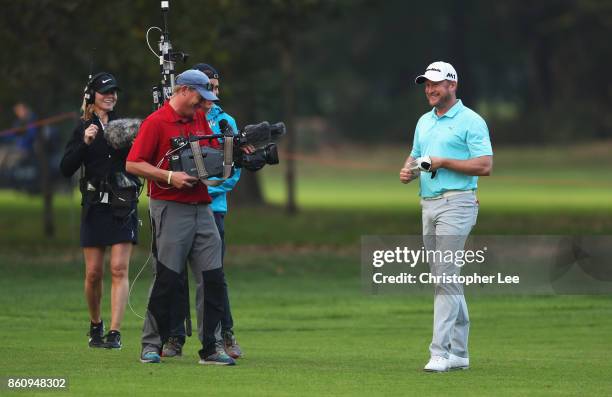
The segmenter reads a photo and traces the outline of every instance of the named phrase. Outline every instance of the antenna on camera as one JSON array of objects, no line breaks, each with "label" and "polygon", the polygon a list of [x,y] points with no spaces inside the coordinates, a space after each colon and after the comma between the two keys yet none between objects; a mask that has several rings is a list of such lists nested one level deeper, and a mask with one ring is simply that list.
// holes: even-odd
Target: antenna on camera
[{"label": "antenna on camera", "polygon": [[163,99],[170,98],[174,85],[174,62],[171,58],[172,46],[168,29],[167,18],[169,10],[169,1],[165,0],[161,2],[161,8],[164,28],[160,37],[159,45],[160,57],[160,69],[162,76],[162,81],[161,79],[163,94]]},{"label": "antenna on camera", "polygon": [[93,69],[94,65],[96,48],[92,46],[90,64],[89,71],[88,82],[93,76]]}]

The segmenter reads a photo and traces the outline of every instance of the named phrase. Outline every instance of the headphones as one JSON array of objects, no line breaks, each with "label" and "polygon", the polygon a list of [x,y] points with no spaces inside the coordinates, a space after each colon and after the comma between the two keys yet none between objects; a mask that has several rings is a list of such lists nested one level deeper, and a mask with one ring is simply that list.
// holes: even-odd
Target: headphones
[{"label": "headphones", "polygon": [[95,92],[92,86],[94,82],[95,81],[99,78],[104,75],[111,75],[108,73],[104,72],[100,72],[91,77],[87,83],[87,84],[84,91],[84,99],[86,104],[89,105],[93,104],[95,101]]}]

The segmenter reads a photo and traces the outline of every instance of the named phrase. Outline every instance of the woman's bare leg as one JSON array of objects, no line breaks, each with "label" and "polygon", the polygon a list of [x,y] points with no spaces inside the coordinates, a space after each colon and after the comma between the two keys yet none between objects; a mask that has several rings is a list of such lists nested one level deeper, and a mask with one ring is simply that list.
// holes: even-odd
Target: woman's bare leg
[{"label": "woman's bare leg", "polygon": [[101,302],[103,287],[103,276],[104,270],[103,265],[104,261],[105,247],[87,247],[83,248],[86,270],[84,285],[85,296],[88,306],[91,323],[100,323],[101,319],[100,312]]},{"label": "woman's bare leg", "polygon": [[112,280],[111,297],[111,325],[110,329],[119,331],[124,314],[129,292],[129,262],[133,246],[132,242],[115,244],[111,248],[111,257],[110,264]]}]

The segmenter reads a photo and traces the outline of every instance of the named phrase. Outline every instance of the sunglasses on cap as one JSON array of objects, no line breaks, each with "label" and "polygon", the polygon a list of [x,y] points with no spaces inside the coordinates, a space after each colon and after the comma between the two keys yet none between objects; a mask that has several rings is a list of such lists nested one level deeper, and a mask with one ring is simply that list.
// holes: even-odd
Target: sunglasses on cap
[{"label": "sunglasses on cap", "polygon": [[[209,82],[210,83],[203,84],[199,84],[199,86],[204,87],[204,88],[206,91],[210,91],[212,92],[215,87],[218,87],[218,85],[216,86]],[[192,90],[193,90],[197,89],[193,86],[189,85],[187,85],[188,88]]]}]

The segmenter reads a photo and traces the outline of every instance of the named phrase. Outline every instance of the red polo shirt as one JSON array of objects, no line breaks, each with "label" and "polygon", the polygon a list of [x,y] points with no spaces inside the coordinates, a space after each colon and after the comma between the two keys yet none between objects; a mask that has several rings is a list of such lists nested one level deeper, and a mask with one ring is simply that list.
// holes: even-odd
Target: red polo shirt
[{"label": "red polo shirt", "polygon": [[[128,155],[127,161],[136,162],[146,162],[162,169],[169,169],[167,154],[171,149],[170,139],[177,136],[200,135],[207,135],[212,133],[205,116],[204,112],[198,111],[193,119],[184,119],[166,102],[162,107],[150,115],[143,121],[133,145]],[[177,189],[163,182],[156,182],[148,181],[148,195],[153,199],[190,203],[211,203],[211,198],[208,193],[206,185],[200,182],[192,188]],[[207,146],[220,147],[216,140],[212,140],[212,146],[208,140],[200,140],[200,146]]]}]

